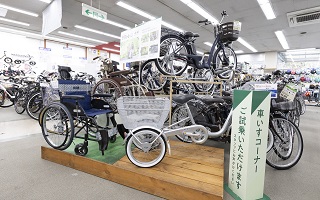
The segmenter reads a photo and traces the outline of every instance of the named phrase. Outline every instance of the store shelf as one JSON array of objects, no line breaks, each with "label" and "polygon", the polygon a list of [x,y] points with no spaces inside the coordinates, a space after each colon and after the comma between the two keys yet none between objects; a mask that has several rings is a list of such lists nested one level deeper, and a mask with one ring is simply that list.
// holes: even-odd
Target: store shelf
[{"label": "store shelf", "polygon": [[69,167],[115,182],[124,185],[158,196],[169,199],[223,199],[223,185],[224,163],[224,150],[216,148],[173,141],[171,141],[171,155],[167,154],[160,164],[151,168],[139,168],[132,164],[125,156],[112,165],[99,161],[46,147],[41,146],[41,155],[43,159],[47,160]]}]

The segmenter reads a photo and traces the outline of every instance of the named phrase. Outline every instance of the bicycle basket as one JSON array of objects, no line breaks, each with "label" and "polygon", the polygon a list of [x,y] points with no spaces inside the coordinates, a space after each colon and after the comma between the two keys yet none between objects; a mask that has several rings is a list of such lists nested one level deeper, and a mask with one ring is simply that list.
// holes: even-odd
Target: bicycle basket
[{"label": "bicycle basket", "polygon": [[117,99],[117,107],[121,118],[124,125],[127,129],[133,129],[137,127],[146,125],[161,129],[168,115],[170,107],[170,100],[166,98],[161,97],[141,96],[124,96]]},{"label": "bicycle basket", "polygon": [[220,39],[223,43],[235,41],[238,39],[240,30],[241,30],[241,23],[239,22],[226,22],[228,23],[221,24],[220,27],[221,32],[220,35]]},{"label": "bicycle basket", "polygon": [[47,84],[44,84],[42,83],[40,84],[41,88],[43,103],[43,105],[46,106],[51,103],[55,101],[59,101],[60,99],[59,92],[58,88],[53,88],[49,86],[51,85]]}]

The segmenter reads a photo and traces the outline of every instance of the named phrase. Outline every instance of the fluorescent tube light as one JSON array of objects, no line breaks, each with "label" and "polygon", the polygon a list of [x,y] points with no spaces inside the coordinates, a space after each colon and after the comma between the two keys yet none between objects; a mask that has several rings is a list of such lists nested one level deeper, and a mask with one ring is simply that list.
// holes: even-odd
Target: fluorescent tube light
[{"label": "fluorescent tube light", "polygon": [[294,62],[293,58],[291,54],[289,54],[289,58],[290,58],[292,62]]},{"label": "fluorescent tube light", "polygon": [[110,51],[119,52],[121,51],[109,48],[102,48],[105,50]]},{"label": "fluorescent tube light", "polygon": [[94,45],[82,43],[69,40],[62,39],[54,37],[48,36],[43,37],[43,35],[35,33],[28,32],[26,31],[22,31],[14,29],[7,28],[3,27],[0,27],[0,31],[4,31],[5,32],[18,34],[24,36],[39,38],[43,39],[47,39],[55,41],[67,43],[81,46],[90,47],[95,47]]},{"label": "fluorescent tube light", "polygon": [[204,42],[204,44],[210,46],[211,48],[213,44],[209,42]]},{"label": "fluorescent tube light", "polygon": [[162,25],[174,30],[178,31],[179,32],[183,32],[183,30],[175,26],[164,21],[162,21]]},{"label": "fluorescent tube light", "polygon": [[26,26],[30,26],[30,24],[18,21],[14,20],[12,20],[4,18],[0,18],[1,21],[3,21],[17,24]]},{"label": "fluorescent tube light", "polygon": [[235,54],[241,54],[245,52],[242,50],[237,50],[233,52],[237,53]]},{"label": "fluorescent tube light", "polygon": [[204,53],[200,51],[196,51],[198,55],[199,54],[204,54]]},{"label": "fluorescent tube light", "polygon": [[181,2],[182,2],[192,9],[200,15],[206,19],[208,19],[210,21],[216,23],[214,24],[218,24],[220,22],[209,13],[200,6],[192,1],[190,0],[181,0]]},{"label": "fluorescent tube light", "polygon": [[280,43],[284,49],[289,49],[289,47],[286,39],[282,31],[276,31],[275,33]]},{"label": "fluorescent tube light", "polygon": [[114,45],[115,47],[119,47],[120,49],[120,45],[116,45],[118,44]]},{"label": "fluorescent tube light", "polygon": [[257,0],[263,12],[268,20],[270,20],[276,18],[275,14],[272,8],[271,2],[268,0]]},{"label": "fluorescent tube light", "polygon": [[149,14],[139,9],[125,3],[121,1],[120,1],[116,3],[117,5],[133,12],[147,18],[151,20],[156,19],[156,18]]},{"label": "fluorescent tube light", "polygon": [[291,52],[304,51],[312,51],[317,49],[315,48],[306,48],[304,49],[297,49],[287,50],[287,52]]},{"label": "fluorescent tube light", "polygon": [[104,33],[104,32],[89,28],[78,25],[76,25],[75,28],[77,28],[91,32],[106,36],[118,39],[122,39],[120,38],[122,37],[114,35],[106,33]]},{"label": "fluorescent tube light", "polygon": [[248,43],[243,39],[240,37],[239,37],[237,41],[241,43],[243,45],[249,49],[253,52],[258,52],[255,48]]},{"label": "fluorescent tube light", "polygon": [[38,17],[38,14],[36,13],[32,13],[34,12],[27,11],[20,9],[9,6],[2,4],[0,4],[0,7],[3,8],[13,11],[28,15],[35,17]]},{"label": "fluorescent tube light", "polygon": [[126,29],[127,30],[132,28],[130,27],[119,23],[106,19],[108,20],[104,20],[103,22],[116,26],[120,27],[121,28]]},{"label": "fluorescent tube light", "polygon": [[[153,20],[157,18],[139,9],[125,3],[121,1],[120,1],[116,3],[118,4],[117,5],[122,7],[130,11],[142,16],[151,20]],[[181,32],[185,31],[169,23],[162,20],[162,25],[174,30]]]},{"label": "fluorescent tube light", "polygon": [[61,31],[57,32],[64,35],[65,35],[74,37],[82,39],[91,41],[104,44],[107,44],[108,42],[95,39],[86,37],[73,34]]},{"label": "fluorescent tube light", "polygon": [[51,0],[38,0],[48,4],[51,3]]},{"label": "fluorescent tube light", "polygon": [[45,39],[53,40],[54,41],[66,43],[80,46],[91,47],[95,47],[94,45],[83,43],[73,41],[69,40],[62,39],[54,37],[49,36],[45,36]]}]

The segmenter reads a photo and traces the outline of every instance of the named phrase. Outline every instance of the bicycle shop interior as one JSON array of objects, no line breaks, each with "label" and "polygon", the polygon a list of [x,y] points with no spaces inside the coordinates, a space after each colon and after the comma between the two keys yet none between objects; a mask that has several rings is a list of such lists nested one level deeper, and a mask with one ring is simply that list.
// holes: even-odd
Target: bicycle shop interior
[{"label": "bicycle shop interior", "polygon": [[[0,199],[145,199],[272,199],[281,200],[320,199],[320,157],[319,132],[320,105],[319,101],[320,81],[320,0],[210,0],[144,0],[0,0],[0,178]],[[265,155],[258,147],[268,149]]]}]

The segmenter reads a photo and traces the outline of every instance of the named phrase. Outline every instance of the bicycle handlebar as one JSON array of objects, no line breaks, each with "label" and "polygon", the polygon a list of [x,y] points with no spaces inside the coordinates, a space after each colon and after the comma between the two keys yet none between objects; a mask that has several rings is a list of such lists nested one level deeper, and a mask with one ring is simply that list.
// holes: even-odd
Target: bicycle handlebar
[{"label": "bicycle handlebar", "polygon": [[98,56],[96,57],[92,59],[95,60],[99,58],[101,56]]},{"label": "bicycle handlebar", "polygon": [[206,20],[201,20],[197,22],[199,23],[204,23],[208,22],[208,19],[204,19]]}]

